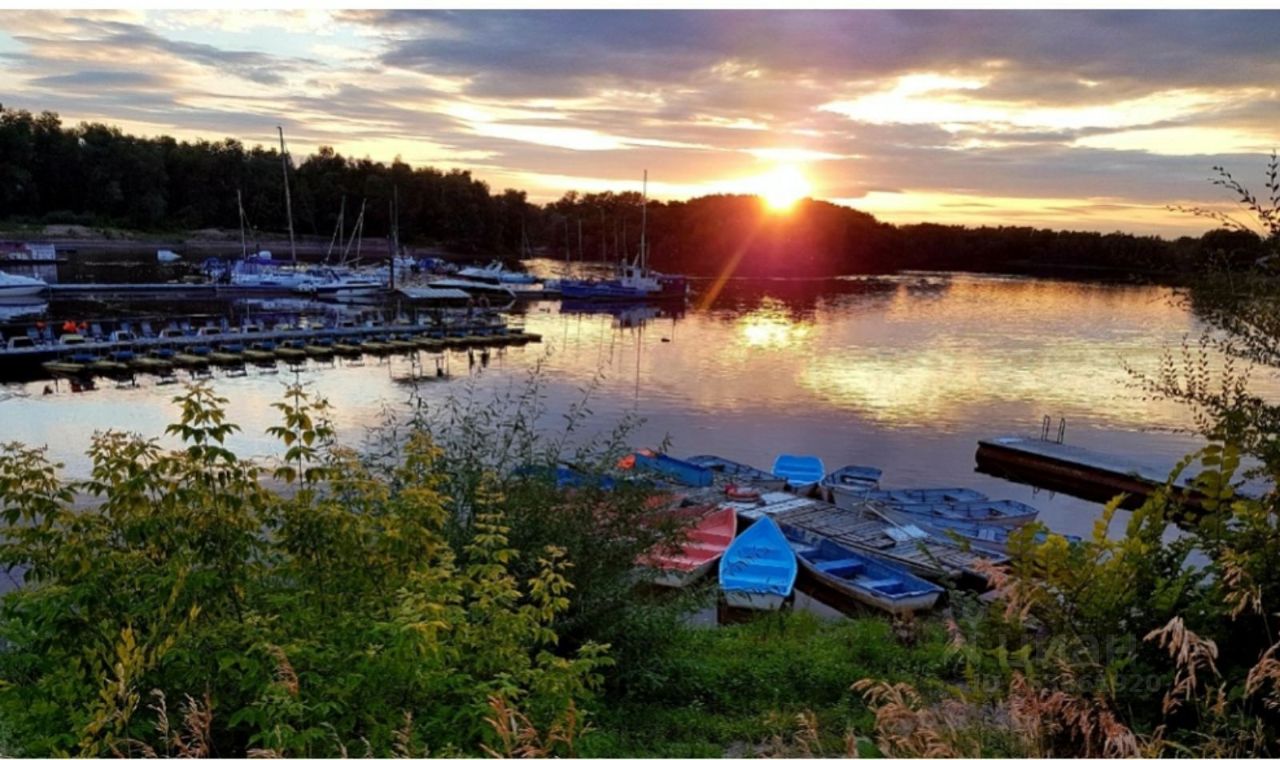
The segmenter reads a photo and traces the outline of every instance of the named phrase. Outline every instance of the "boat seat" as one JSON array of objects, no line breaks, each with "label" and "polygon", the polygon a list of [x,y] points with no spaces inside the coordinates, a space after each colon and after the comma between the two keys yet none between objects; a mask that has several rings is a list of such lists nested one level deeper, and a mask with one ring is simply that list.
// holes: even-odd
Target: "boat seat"
[{"label": "boat seat", "polygon": [[894,594],[901,593],[906,591],[906,587],[900,580],[892,579],[882,579],[880,580],[871,580],[860,583],[863,587],[888,594]]},{"label": "boat seat", "polygon": [[814,566],[817,570],[832,574],[845,576],[852,575],[862,572],[865,568],[864,563],[857,559],[849,558],[844,559],[817,561]]}]

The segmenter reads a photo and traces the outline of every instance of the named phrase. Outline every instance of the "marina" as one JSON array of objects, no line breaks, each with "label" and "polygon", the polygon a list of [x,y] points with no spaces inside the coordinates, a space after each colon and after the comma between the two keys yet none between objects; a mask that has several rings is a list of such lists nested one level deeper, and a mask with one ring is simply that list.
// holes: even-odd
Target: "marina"
[{"label": "marina", "polygon": [[[509,328],[541,336],[543,344],[496,346],[482,370],[480,343],[490,337],[430,327],[433,308],[374,304],[334,304],[298,296],[113,300],[53,299],[40,311],[25,305],[0,327],[5,343],[43,322],[55,334],[66,321],[99,323],[103,337],[88,354],[134,349],[139,385],[100,384],[73,404],[58,385],[45,397],[39,350],[23,352],[26,370],[0,379],[0,410],[12,435],[47,443],[77,471],[84,456],[70,440],[49,438],[48,431],[141,424],[152,434],[162,434],[172,390],[145,379],[171,361],[178,379],[213,369],[218,390],[261,419],[284,378],[261,372],[297,350],[282,344],[289,339],[318,344],[294,359],[358,438],[363,423],[386,404],[400,404],[409,387],[433,400],[445,395],[433,357],[448,343],[450,377],[467,377],[490,394],[544,362],[551,418],[567,411],[581,386],[603,371],[586,434],[610,428],[628,410],[639,410],[654,438],[675,430],[673,454],[716,452],[710,463],[684,458],[719,471],[752,465],[753,477],[737,479],[743,488],[774,491],[783,481],[768,471],[780,450],[811,454],[836,466],[852,462],[892,472],[883,489],[945,483],[1037,506],[1050,528],[1067,534],[1086,535],[1098,510],[1095,501],[1071,497],[1064,487],[1045,490],[973,470],[974,441],[990,438],[992,429],[1038,428],[1022,399],[1034,394],[1036,406],[1072,417],[1072,439],[1094,450],[1143,450],[1153,471],[1170,466],[1194,444],[1185,437],[1137,430],[1132,419],[1178,427],[1184,419],[1176,408],[1114,400],[1114,384],[1124,381],[1120,365],[1089,353],[1097,340],[1117,340],[1108,329],[1121,329],[1135,361],[1156,361],[1160,346],[1188,329],[1185,317],[1159,303],[1159,289],[1057,284],[958,275],[947,278],[945,289],[919,291],[911,277],[817,283],[731,282],[712,311],[551,300],[525,301],[499,317]],[[146,321],[160,343],[182,348],[242,344],[247,376],[186,350],[169,357],[154,354],[150,344],[112,344],[110,335],[126,325],[140,339]],[[1028,373],[1001,374],[1003,366],[1028,361],[1037,371],[1064,377],[1067,366],[1090,360],[1091,371],[1114,378],[1100,383],[1032,385]],[[1011,329],[1056,332],[1079,348],[1049,352],[1027,349],[1032,339],[1007,339]],[[983,331],[978,317],[994,299],[1006,304],[1000,338]],[[265,331],[278,323],[316,328],[313,332],[230,333],[246,324]],[[545,279],[563,272],[563,262],[532,260],[528,270]],[[386,340],[402,331],[418,341],[416,353]],[[932,337],[908,352],[892,343],[925,334]],[[1061,316],[1076,309],[1098,317],[1070,322]],[[1047,297],[1062,305],[1056,313],[1035,310]],[[246,451],[270,450],[265,441],[245,441]],[[964,346],[981,339],[982,352],[960,350]],[[191,335],[212,326],[226,335]],[[464,307],[445,313],[465,322]],[[69,358],[73,349],[56,348],[58,358]],[[317,359],[328,347],[334,359]]]}]

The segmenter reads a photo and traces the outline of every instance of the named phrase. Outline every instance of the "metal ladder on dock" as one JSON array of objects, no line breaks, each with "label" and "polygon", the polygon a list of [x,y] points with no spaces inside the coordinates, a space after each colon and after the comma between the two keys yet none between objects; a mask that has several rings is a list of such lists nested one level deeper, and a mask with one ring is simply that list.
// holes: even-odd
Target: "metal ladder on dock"
[{"label": "metal ladder on dock", "polygon": [[[1050,415],[1045,415],[1043,418],[1040,440],[1048,442],[1052,423],[1052,419]],[[1064,441],[1066,428],[1066,422],[1065,417],[1060,417],[1055,442],[1061,445]]]}]

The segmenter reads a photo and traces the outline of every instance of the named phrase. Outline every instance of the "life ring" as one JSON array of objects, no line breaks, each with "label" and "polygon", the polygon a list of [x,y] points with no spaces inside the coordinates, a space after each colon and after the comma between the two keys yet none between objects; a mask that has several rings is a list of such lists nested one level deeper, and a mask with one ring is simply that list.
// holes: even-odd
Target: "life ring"
[{"label": "life ring", "polygon": [[761,498],[761,494],[758,490],[741,487],[735,483],[730,483],[725,486],[724,491],[726,498],[731,501],[740,502],[753,502],[757,501]]}]

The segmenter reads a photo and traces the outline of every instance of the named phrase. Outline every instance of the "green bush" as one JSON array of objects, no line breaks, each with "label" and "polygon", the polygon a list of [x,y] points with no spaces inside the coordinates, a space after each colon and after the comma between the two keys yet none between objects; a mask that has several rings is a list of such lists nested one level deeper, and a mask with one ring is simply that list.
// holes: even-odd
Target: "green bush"
[{"label": "green bush", "polygon": [[170,428],[183,448],[165,452],[157,441],[115,432],[98,434],[92,444],[93,473],[86,484],[65,484],[40,450],[10,443],[0,451],[0,563],[25,572],[25,584],[0,599],[0,751],[21,755],[185,753],[241,756],[253,750],[302,755],[338,755],[361,746],[375,754],[515,752],[521,748],[570,752],[583,723],[577,705],[598,687],[607,647],[586,641],[566,652],[555,629],[570,604],[564,550],[549,543],[528,554],[513,548],[503,499],[490,475],[481,476],[470,495],[468,537],[455,548],[447,534],[458,505],[447,495],[441,451],[421,429],[405,436],[395,465],[376,470],[334,443],[323,405],[295,386],[280,405],[285,421],[271,430],[287,447],[277,477],[293,485],[272,488],[257,467],[236,457],[225,445],[238,429],[225,418],[225,401],[200,384],[179,398],[182,419]]}]

